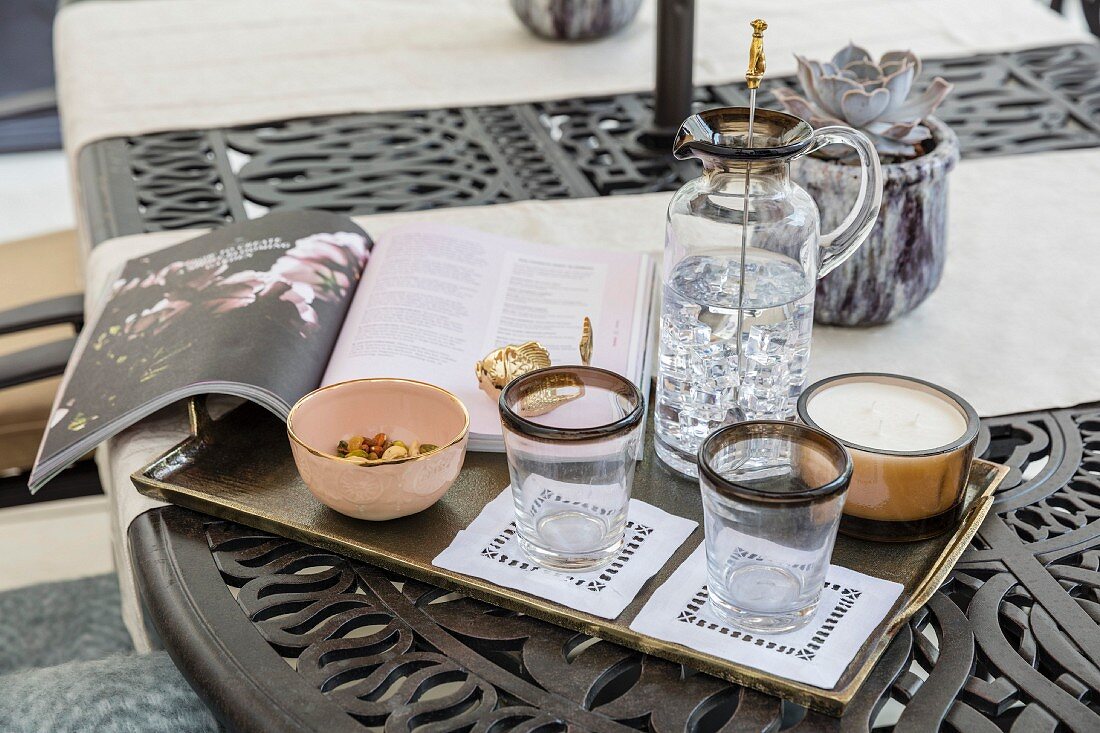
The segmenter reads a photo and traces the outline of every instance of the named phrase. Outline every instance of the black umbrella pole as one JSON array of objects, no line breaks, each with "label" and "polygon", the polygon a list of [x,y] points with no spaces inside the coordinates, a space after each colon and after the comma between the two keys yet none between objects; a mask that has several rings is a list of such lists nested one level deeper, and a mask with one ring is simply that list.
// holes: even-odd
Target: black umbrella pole
[{"label": "black umbrella pole", "polygon": [[693,95],[694,24],[695,0],[658,0],[656,52],[656,77],[654,118],[648,137],[658,144],[669,144],[685,118],[690,114]]}]

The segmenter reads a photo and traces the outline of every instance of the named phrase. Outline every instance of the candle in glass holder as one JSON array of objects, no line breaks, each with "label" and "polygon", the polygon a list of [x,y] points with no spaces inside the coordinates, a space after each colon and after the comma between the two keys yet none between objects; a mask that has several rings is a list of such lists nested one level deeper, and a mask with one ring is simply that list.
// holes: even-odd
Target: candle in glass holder
[{"label": "candle in glass holder", "polygon": [[924,381],[891,374],[865,373],[836,376],[816,383],[805,390],[797,405],[800,420],[837,438],[851,453],[854,468],[840,531],[853,536],[888,541],[909,541],[937,535],[956,525],[961,513],[964,494],[980,423],[973,408],[957,395]]}]

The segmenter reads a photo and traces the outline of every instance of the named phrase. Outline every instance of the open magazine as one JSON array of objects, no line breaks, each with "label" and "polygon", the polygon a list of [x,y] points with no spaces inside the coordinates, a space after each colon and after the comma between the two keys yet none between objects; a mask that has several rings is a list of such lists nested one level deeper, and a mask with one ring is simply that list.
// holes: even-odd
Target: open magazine
[{"label": "open magazine", "polygon": [[470,410],[470,450],[503,450],[497,405],[480,390],[473,366],[492,348],[536,339],[550,351],[553,364],[577,363],[583,317],[591,318],[595,337],[592,363],[642,383],[651,314],[653,263],[645,254],[570,249],[533,244],[454,227],[411,225],[389,230],[374,241],[348,217],[318,212],[285,212],[228,227],[128,262],[107,293],[100,314],[84,329],[66,371],[29,483],[33,492],[97,444],[174,401],[201,394],[229,394],[253,400],[285,419],[296,400],[321,385],[363,377],[404,377],[436,384],[456,394]]}]

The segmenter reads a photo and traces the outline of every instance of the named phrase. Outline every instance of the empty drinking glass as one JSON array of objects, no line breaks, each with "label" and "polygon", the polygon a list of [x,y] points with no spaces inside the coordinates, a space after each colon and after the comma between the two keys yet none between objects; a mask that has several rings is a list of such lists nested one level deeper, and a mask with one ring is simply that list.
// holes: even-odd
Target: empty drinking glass
[{"label": "empty drinking glass", "polygon": [[773,633],[794,630],[811,621],[819,603],[852,470],[852,460],[840,442],[817,429],[785,421],[747,421],[716,430],[701,445],[699,458],[710,602],[713,609],[726,621],[749,630]]},{"label": "empty drinking glass", "polygon": [[577,571],[593,570],[610,562],[622,547],[644,413],[644,401],[638,389],[629,380],[610,371],[580,365],[541,368],[510,381],[501,394],[499,408],[512,485],[519,544],[537,564],[554,569]]}]

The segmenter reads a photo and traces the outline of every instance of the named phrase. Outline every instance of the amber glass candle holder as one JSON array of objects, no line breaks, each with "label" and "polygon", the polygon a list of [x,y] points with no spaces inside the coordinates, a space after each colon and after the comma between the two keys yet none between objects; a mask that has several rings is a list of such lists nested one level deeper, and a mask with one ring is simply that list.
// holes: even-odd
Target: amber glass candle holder
[{"label": "amber glass candle holder", "polygon": [[967,482],[980,426],[976,412],[965,400],[950,391],[918,379],[885,373],[858,373],[831,377],[807,387],[798,401],[797,410],[801,422],[832,435],[850,451],[854,467],[840,528],[841,533],[865,539],[892,542],[914,541],[939,535],[958,525],[963,509]]}]

